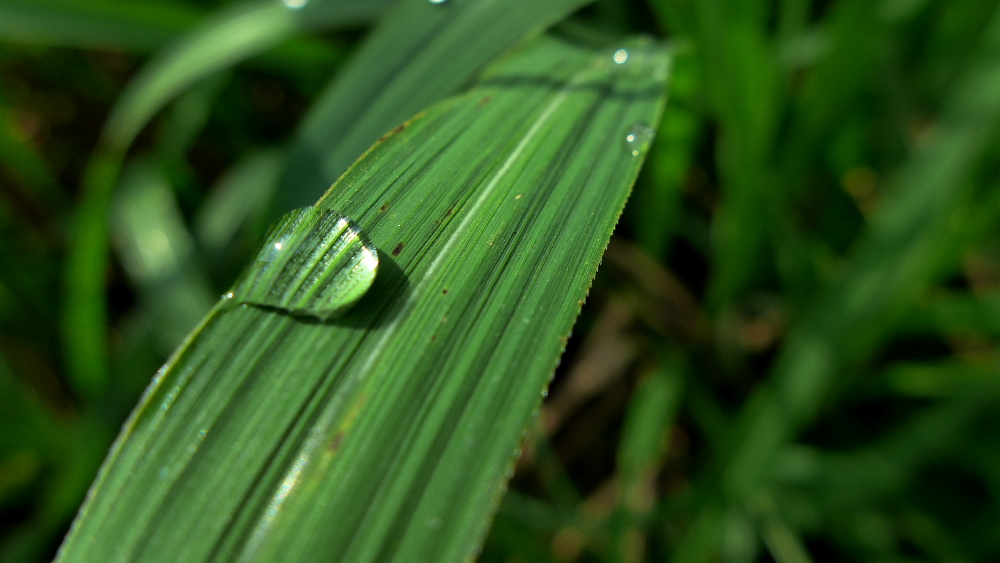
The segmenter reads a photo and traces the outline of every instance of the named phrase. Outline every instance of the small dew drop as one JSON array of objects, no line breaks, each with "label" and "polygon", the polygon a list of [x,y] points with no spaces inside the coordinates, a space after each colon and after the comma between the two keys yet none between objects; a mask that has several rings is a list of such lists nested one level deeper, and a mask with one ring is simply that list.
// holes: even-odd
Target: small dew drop
[{"label": "small dew drop", "polygon": [[613,54],[613,59],[615,63],[620,65],[625,63],[628,59],[629,55],[628,51],[624,49],[619,49]]},{"label": "small dew drop", "polygon": [[543,399],[548,397],[549,393],[549,391],[550,390],[546,389],[542,391],[542,395]]},{"label": "small dew drop", "polygon": [[647,150],[652,141],[655,136],[655,130],[651,127],[643,123],[636,123],[629,128],[625,138],[627,150],[634,156],[638,156]]},{"label": "small dew drop", "polygon": [[287,8],[297,10],[302,8],[306,6],[309,2],[309,0],[281,0],[282,2]]},{"label": "small dew drop", "polygon": [[231,299],[234,297],[234,293],[233,292],[229,292],[222,295],[222,299],[227,300]]},{"label": "small dew drop", "polygon": [[226,298],[240,302],[278,308],[299,315],[310,316],[325,320],[339,315],[364,295],[372,285],[378,268],[378,252],[357,225],[347,217],[331,210],[321,210],[308,207],[288,213],[269,231],[260,251]]},{"label": "small dew drop", "polygon": [[449,0],[428,0],[430,4],[439,5],[446,4]]}]

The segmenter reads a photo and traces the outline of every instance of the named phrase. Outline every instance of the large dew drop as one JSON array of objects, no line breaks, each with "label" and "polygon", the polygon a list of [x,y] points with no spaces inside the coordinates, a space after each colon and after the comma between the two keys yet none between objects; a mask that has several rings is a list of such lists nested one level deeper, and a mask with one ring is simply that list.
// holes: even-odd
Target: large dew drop
[{"label": "large dew drop", "polygon": [[312,316],[324,320],[338,315],[363,296],[373,283],[379,262],[377,250],[353,221],[337,212],[308,207],[290,212],[269,230],[264,243],[257,255],[231,292],[225,296],[235,303],[246,303],[280,308],[295,314]]}]

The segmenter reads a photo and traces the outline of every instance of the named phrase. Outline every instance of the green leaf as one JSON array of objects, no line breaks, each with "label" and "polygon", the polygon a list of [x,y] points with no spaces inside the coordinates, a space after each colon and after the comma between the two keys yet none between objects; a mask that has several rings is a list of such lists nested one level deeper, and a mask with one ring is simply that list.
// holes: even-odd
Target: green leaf
[{"label": "green leaf", "polygon": [[221,302],[159,373],[121,434],[58,556],[59,562],[132,560],[153,561],[464,561],[474,555],[505,485],[518,444],[556,364],[641,162],[625,138],[636,125],[658,122],[669,61],[663,48],[640,41],[626,45],[628,60],[616,65],[612,50],[596,53],[546,38],[498,65],[472,91],[433,107],[373,147],[316,203],[316,210],[337,210],[363,227],[380,251],[379,273],[367,294],[342,317],[323,323],[270,308]]}]

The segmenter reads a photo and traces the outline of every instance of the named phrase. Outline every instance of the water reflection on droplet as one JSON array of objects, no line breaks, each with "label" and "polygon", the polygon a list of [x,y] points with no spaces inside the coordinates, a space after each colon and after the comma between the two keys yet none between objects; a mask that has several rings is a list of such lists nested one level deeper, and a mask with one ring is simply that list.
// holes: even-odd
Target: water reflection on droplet
[{"label": "water reflection on droplet", "polygon": [[337,315],[361,298],[374,281],[378,265],[378,252],[357,225],[347,217],[331,210],[318,210],[310,207],[289,212],[270,230],[258,254],[230,293],[237,302],[276,307],[296,314],[312,316],[325,320]]},{"label": "water reflection on droplet", "polygon": [[308,4],[309,0],[281,0],[282,2],[287,8],[296,10],[304,7]]},{"label": "water reflection on droplet", "polygon": [[628,51],[624,49],[619,49],[613,54],[613,59],[615,63],[620,65],[625,63],[628,59],[629,55]]},{"label": "water reflection on droplet", "polygon": [[432,4],[439,5],[447,3],[450,0],[427,0]]},{"label": "water reflection on droplet", "polygon": [[647,150],[652,141],[655,136],[655,130],[651,127],[643,123],[636,123],[629,128],[625,138],[627,148],[632,156],[638,156]]}]

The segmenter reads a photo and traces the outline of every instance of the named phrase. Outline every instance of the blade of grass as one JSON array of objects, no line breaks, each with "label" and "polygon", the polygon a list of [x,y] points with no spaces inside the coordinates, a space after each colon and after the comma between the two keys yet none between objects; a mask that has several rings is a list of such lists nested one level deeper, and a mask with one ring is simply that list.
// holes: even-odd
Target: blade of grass
[{"label": "blade of grass", "polygon": [[104,134],[106,143],[114,147],[126,147],[138,132],[167,101],[198,80],[260,53],[305,30],[364,22],[391,0],[332,0],[312,2],[300,10],[288,8],[283,3],[270,0],[255,0],[227,7],[207,20],[190,33],[164,51],[141,71],[118,100],[109,117]]},{"label": "blade of grass", "polygon": [[158,375],[119,439],[57,558],[63,563],[94,560],[197,561],[224,559],[247,561],[461,561],[473,557],[502,492],[515,451],[552,372],[642,160],[624,140],[633,123],[655,123],[660,114],[668,60],[662,48],[642,43],[627,45],[629,61],[617,66],[610,51],[597,54],[546,39],[503,62],[470,92],[433,108],[375,146],[316,205],[341,211],[362,226],[382,252],[379,276],[366,297],[343,318],[323,324],[273,310],[221,302]]},{"label": "blade of grass", "polygon": [[[955,88],[934,133],[916,151],[894,179],[894,187],[863,239],[858,244],[838,283],[827,290],[789,335],[768,381],[755,391],[741,413],[730,455],[726,457],[720,470],[722,497],[740,503],[758,488],[774,455],[815,415],[833,383],[834,376],[862,343],[871,347],[873,326],[879,326],[913,298],[940,272],[941,239],[952,230],[952,215],[958,194],[996,130],[1000,116],[1000,17],[997,11],[981,41],[979,56]],[[678,561],[701,560],[712,553],[713,534],[707,533],[699,537],[688,535],[678,549]],[[714,493],[693,527],[703,531],[714,517],[720,499]]]},{"label": "blade of grass", "polygon": [[284,152],[276,149],[266,149],[251,154],[234,165],[215,185],[195,217],[195,233],[200,243],[213,258],[225,258],[221,255],[245,225],[261,218],[275,188],[285,160]]},{"label": "blade of grass", "polygon": [[643,561],[646,550],[646,521],[656,502],[656,480],[662,468],[670,440],[669,433],[682,398],[684,377],[682,359],[676,355],[664,359],[663,364],[654,369],[635,391],[628,407],[617,455],[617,476],[620,481],[621,494],[617,509],[619,517],[614,530],[614,561],[628,562]]},{"label": "blade of grass", "polygon": [[487,62],[525,37],[539,33],[592,0],[548,0],[540,2],[525,2],[517,0],[449,0],[440,4],[422,0],[404,0],[387,15],[311,109],[301,125],[271,211],[271,220],[290,209],[310,204],[368,147],[384,134],[413,115],[466,85]]},{"label": "blade of grass", "polygon": [[0,40],[12,42],[64,47],[107,48],[147,51],[153,50],[193,26],[204,12],[188,3],[159,0],[130,1],[126,0],[1,0],[0,5]]},{"label": "blade of grass", "polygon": [[160,351],[166,356],[175,348],[211,307],[215,298],[202,272],[193,266],[194,240],[187,230],[170,184],[155,164],[147,161],[130,163],[123,174],[122,185],[117,194],[112,220],[112,230],[117,248],[127,272],[139,290],[144,304],[153,314],[154,333]]},{"label": "blade of grass", "polygon": [[775,217],[760,219],[781,209],[777,188],[780,179],[770,168],[769,162],[777,136],[782,98],[781,77],[766,34],[767,20],[764,6],[758,2],[709,0],[694,3],[660,0],[657,5],[668,17],[666,23],[685,29],[686,23],[695,37],[707,96],[721,126],[717,166],[724,196],[714,217],[712,226],[714,266],[708,300],[709,309],[725,308],[767,269],[761,267],[771,234],[768,229],[777,229],[782,223]]}]

